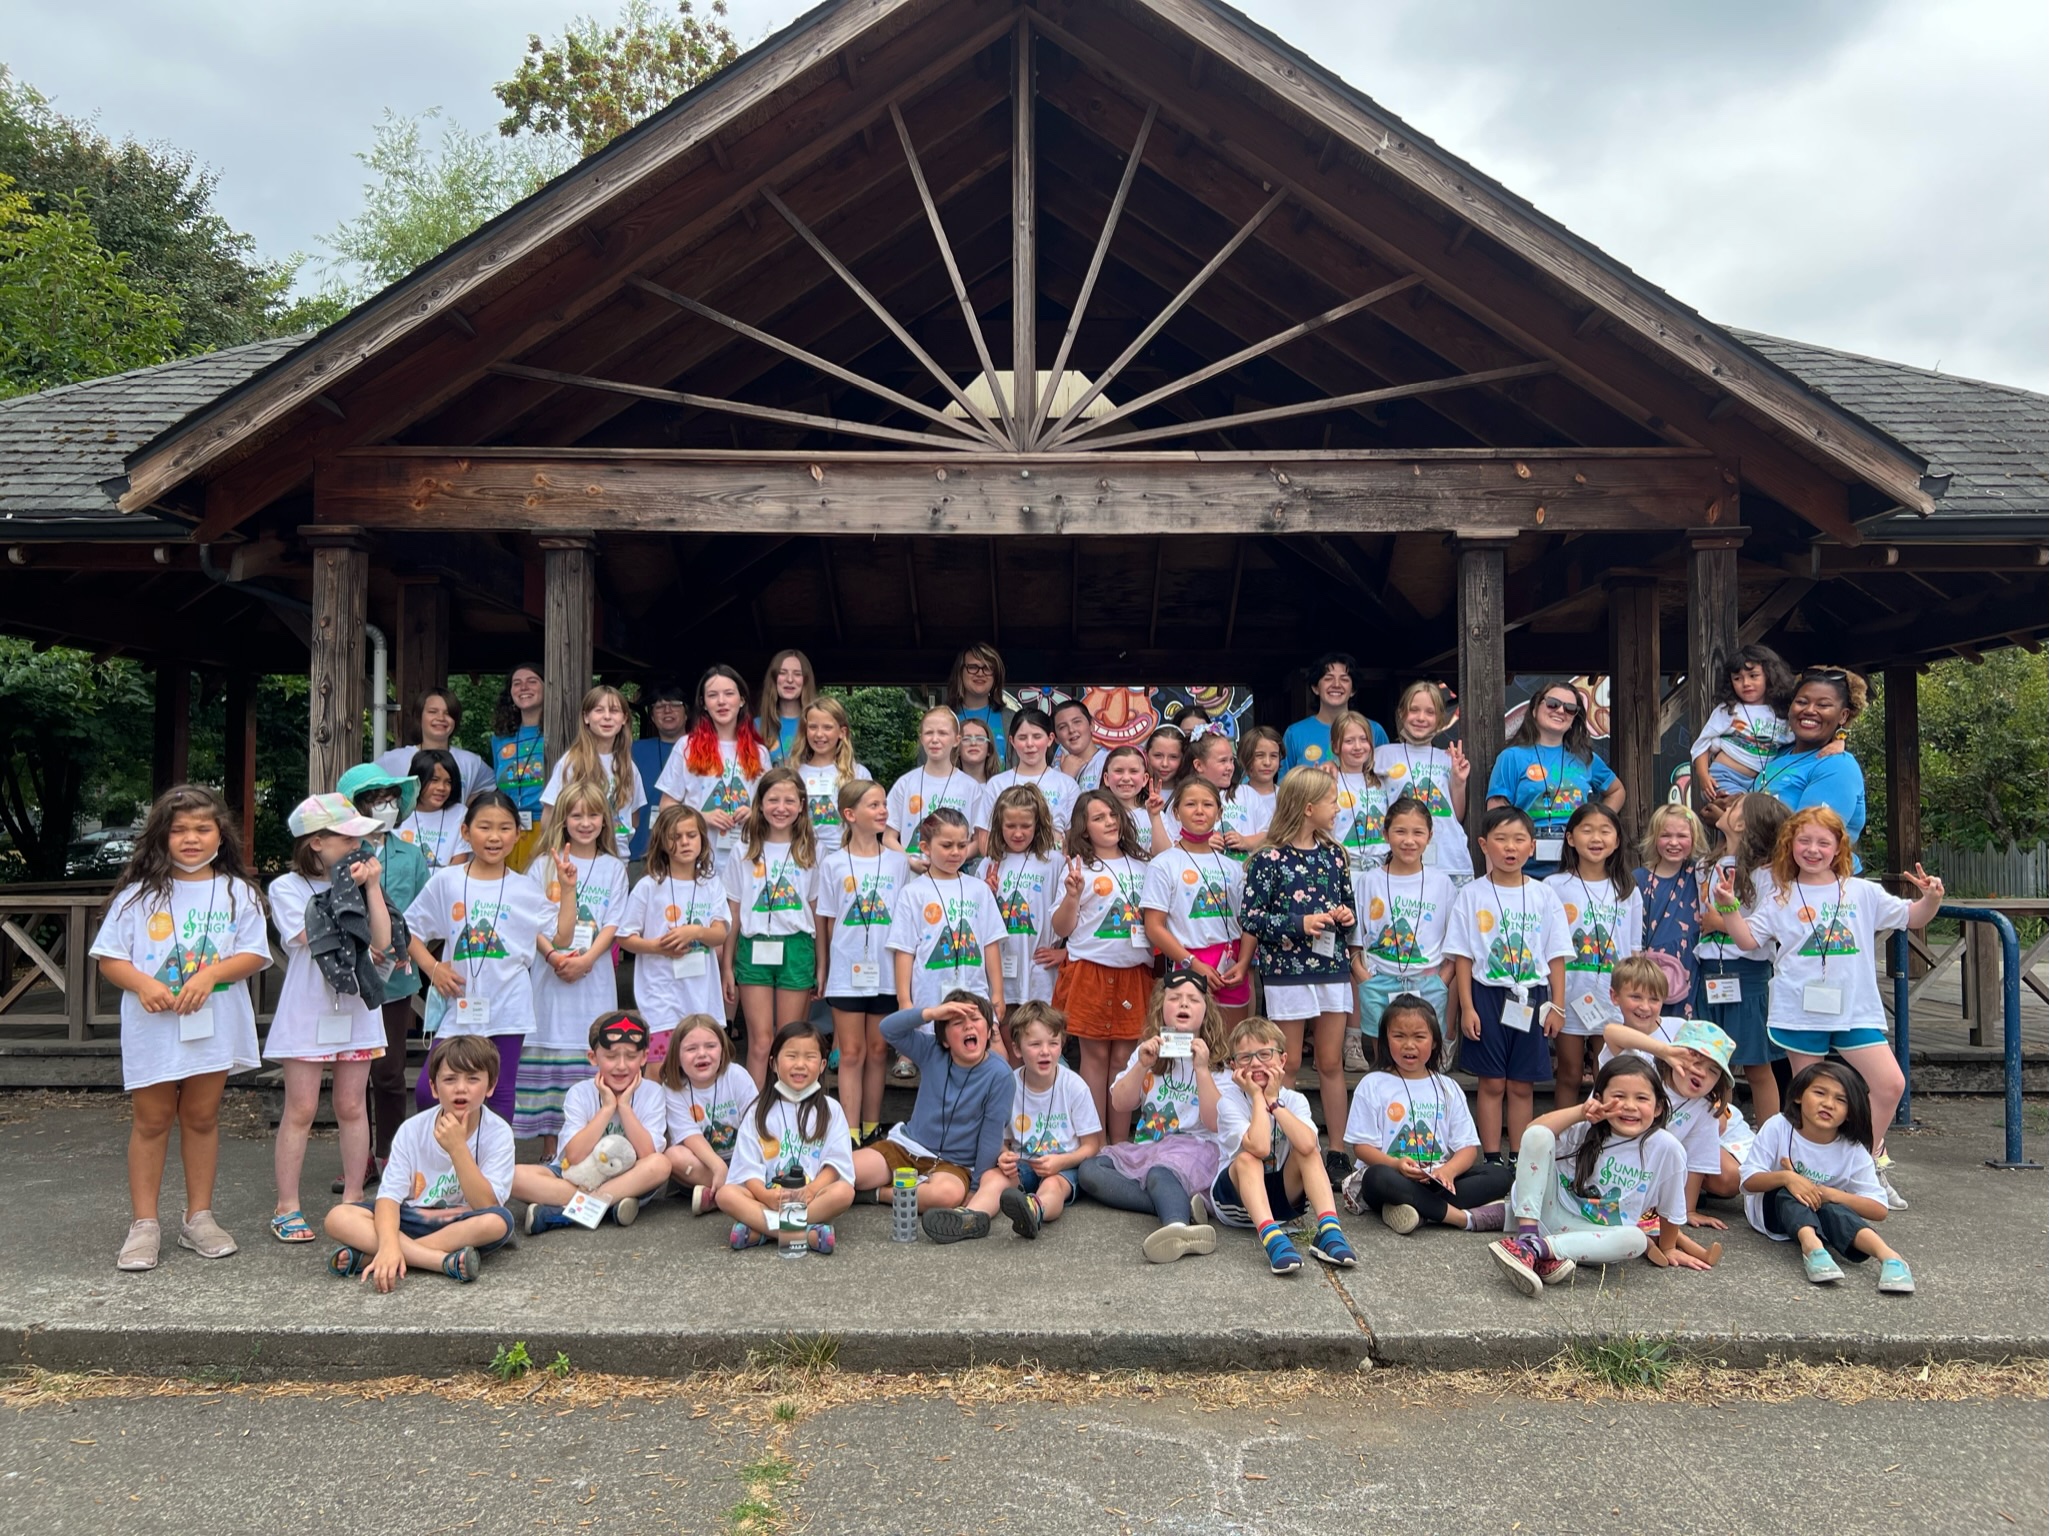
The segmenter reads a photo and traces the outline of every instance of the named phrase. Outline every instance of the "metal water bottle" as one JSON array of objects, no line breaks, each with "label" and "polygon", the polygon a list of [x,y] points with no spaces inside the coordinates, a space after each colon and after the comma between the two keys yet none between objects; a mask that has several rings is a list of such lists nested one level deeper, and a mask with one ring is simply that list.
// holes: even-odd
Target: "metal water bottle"
[{"label": "metal water bottle", "polygon": [[802,1175],[792,1168],[777,1181],[783,1192],[778,1212],[778,1245],[781,1256],[787,1259],[801,1259],[807,1255],[809,1248],[808,1212],[799,1195],[803,1185]]},{"label": "metal water bottle", "polygon": [[897,1242],[916,1242],[919,1238],[919,1224],[917,1204],[917,1174],[913,1168],[898,1168],[893,1175],[891,1210],[891,1239]]}]

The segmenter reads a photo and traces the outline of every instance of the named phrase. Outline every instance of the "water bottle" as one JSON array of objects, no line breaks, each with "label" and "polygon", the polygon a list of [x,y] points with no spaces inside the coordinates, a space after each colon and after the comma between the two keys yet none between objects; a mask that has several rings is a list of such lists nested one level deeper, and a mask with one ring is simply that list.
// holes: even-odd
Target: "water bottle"
[{"label": "water bottle", "polygon": [[791,1195],[786,1195],[779,1212],[779,1230],[778,1239],[781,1255],[788,1259],[801,1259],[808,1253],[808,1215],[806,1207]]},{"label": "water bottle", "polygon": [[891,1239],[897,1242],[916,1242],[919,1238],[919,1222],[917,1204],[917,1174],[913,1168],[898,1168],[893,1175],[891,1210]]}]

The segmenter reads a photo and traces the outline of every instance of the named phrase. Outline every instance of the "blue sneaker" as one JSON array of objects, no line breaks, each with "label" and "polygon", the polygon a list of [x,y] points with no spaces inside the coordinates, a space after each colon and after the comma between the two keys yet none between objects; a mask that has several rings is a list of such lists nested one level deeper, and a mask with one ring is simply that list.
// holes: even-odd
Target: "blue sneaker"
[{"label": "blue sneaker", "polygon": [[1271,1223],[1261,1235],[1261,1241],[1269,1261],[1270,1271],[1276,1275],[1293,1275],[1302,1269],[1304,1262],[1283,1228],[1277,1223]]},{"label": "blue sneaker", "polygon": [[1334,1219],[1320,1222],[1312,1240],[1312,1251],[1319,1260],[1335,1267],[1351,1268],[1356,1266],[1356,1256],[1338,1223]]},{"label": "blue sneaker", "polygon": [[1877,1286],[1879,1293],[1905,1295],[1915,1293],[1915,1283],[1908,1265],[1901,1259],[1892,1258],[1881,1261]]},{"label": "blue sneaker", "polygon": [[[1803,1254],[1804,1273],[1808,1281],[1815,1284],[1830,1284],[1840,1281],[1843,1277],[1842,1270],[1823,1246]],[[1884,1272],[1881,1268],[1881,1279]]]},{"label": "blue sneaker", "polygon": [[570,1227],[575,1224],[564,1213],[564,1208],[559,1204],[533,1203],[528,1206],[522,1226],[523,1234],[530,1237],[542,1232]]}]

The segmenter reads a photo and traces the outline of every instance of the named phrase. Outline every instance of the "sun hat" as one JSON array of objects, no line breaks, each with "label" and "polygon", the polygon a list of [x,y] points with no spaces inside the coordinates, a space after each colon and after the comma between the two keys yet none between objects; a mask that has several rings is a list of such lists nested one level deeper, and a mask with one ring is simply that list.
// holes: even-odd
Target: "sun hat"
[{"label": "sun hat", "polygon": [[353,802],[366,792],[388,788],[397,788],[399,792],[398,820],[402,821],[413,812],[417,804],[420,786],[416,778],[390,774],[373,763],[363,763],[348,770],[338,779],[337,792]]},{"label": "sun hat", "polygon": [[359,837],[383,831],[382,824],[373,818],[360,814],[344,794],[337,793],[310,796],[299,804],[287,817],[288,829],[295,838],[319,832],[330,832]]},{"label": "sun hat", "polygon": [[1672,1040],[1674,1047],[1692,1050],[1713,1060],[1724,1076],[1733,1082],[1731,1064],[1735,1043],[1729,1035],[1716,1025],[1703,1020],[1687,1020]]}]

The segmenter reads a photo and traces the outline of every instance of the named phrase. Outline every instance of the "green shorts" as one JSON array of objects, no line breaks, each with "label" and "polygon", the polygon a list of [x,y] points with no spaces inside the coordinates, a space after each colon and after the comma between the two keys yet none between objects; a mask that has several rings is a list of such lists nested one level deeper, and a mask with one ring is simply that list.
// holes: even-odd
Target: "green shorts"
[{"label": "green shorts", "polygon": [[[783,991],[806,992],[813,990],[818,981],[814,934],[802,933],[765,941],[743,934],[737,939],[734,966],[735,983],[740,986],[768,987]],[[754,951],[757,944],[779,942],[782,946],[780,961],[770,964],[755,964]]]}]

